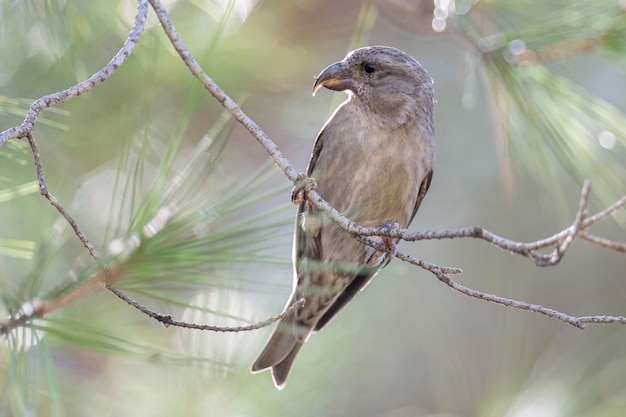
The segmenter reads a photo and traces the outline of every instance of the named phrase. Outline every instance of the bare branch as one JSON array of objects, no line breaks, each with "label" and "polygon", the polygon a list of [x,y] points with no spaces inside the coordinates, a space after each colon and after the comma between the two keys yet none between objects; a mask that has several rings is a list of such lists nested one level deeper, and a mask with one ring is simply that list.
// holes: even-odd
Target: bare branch
[{"label": "bare branch", "polygon": [[[494,303],[513,308],[530,311],[556,319],[581,329],[585,328],[585,323],[612,324],[626,324],[626,317],[618,316],[591,316],[583,318],[576,317],[548,308],[542,306],[495,295],[471,289],[458,283],[451,278],[449,274],[458,274],[463,271],[458,268],[451,268],[443,267],[424,261],[399,252],[394,255],[400,259],[420,267],[434,274],[438,280],[453,289],[465,295],[485,301]],[[391,251],[388,247],[381,243],[365,237],[355,236],[356,239],[380,251]]]},{"label": "bare branch", "polygon": [[[559,262],[565,252],[579,231],[585,229],[593,223],[609,215],[626,204],[626,196],[608,208],[585,221],[585,211],[588,204],[590,184],[587,180],[583,186],[576,220],[572,226],[548,238],[530,243],[522,243],[503,238],[480,227],[476,227],[430,232],[410,232],[406,229],[395,229],[367,228],[360,225],[347,218],[335,209],[316,192],[314,187],[310,187],[305,190],[309,201],[345,230],[354,235],[365,236],[386,236],[411,241],[434,239],[447,239],[471,237],[484,240],[500,248],[529,258],[538,266],[554,265]],[[313,180],[296,171],[274,143],[253,120],[246,115],[236,103],[222,90],[215,83],[202,69],[194,57],[181,40],[160,0],[150,0],[164,30],[177,51],[194,76],[200,80],[205,87],[234,117],[261,144],[277,165],[294,185]],[[555,246],[555,250],[549,254],[539,254],[536,250]]]},{"label": "bare branch", "polygon": [[241,332],[255,330],[265,327],[281,319],[290,314],[294,311],[304,306],[306,300],[300,299],[290,306],[284,309],[282,313],[271,317],[261,322],[245,326],[229,327],[208,325],[204,324],[198,324],[175,320],[168,314],[162,314],[153,311],[134,300],[115,287],[108,287],[108,289],[130,305],[148,316],[160,322],[166,327],[173,326],[192,329],[219,332]]},{"label": "bare branch", "polygon": [[[434,239],[447,239],[471,237],[481,239],[501,249],[527,257],[539,266],[554,265],[560,261],[575,237],[592,224],[608,216],[626,204],[626,196],[611,206],[591,217],[586,218],[586,211],[590,190],[590,184],[587,180],[583,185],[579,207],[574,223],[566,229],[548,238],[529,243],[518,242],[503,238],[480,227],[472,227],[460,229],[430,232],[412,233],[405,229],[373,228],[366,228],[345,217],[328,203],[315,191],[315,187],[304,187],[305,196],[311,203],[358,240],[380,250],[390,250],[366,236],[386,236],[411,241]],[[222,91],[202,69],[193,56],[180,39],[165,10],[159,0],[150,0],[166,33],[177,51],[190,70],[203,84],[208,91],[228,110],[232,113],[236,120],[250,132],[264,148],[281,170],[295,186],[303,182],[313,182],[313,180],[296,171],[278,149],[272,140],[241,109],[235,102]],[[447,274],[460,273],[459,268],[444,268],[398,252],[397,257],[429,271],[445,284],[458,291],[469,296],[515,308],[532,311],[555,318],[583,329],[584,323],[579,319],[551,309],[472,290],[453,281]],[[600,318],[605,316],[592,316],[595,321],[588,319],[584,322],[605,323],[626,323],[626,318],[620,317]],[[621,247],[621,243],[607,241],[605,246],[609,248]],[[536,251],[554,246],[552,253],[543,254]]]},{"label": "bare branch", "polygon": [[[309,201],[324,213],[337,224],[345,230],[356,236],[386,236],[411,241],[438,239],[475,238],[483,240],[501,249],[526,257],[538,266],[551,266],[557,264],[562,258],[576,236],[593,224],[609,216],[622,207],[626,206],[626,196],[621,198],[615,203],[593,216],[587,218],[586,214],[591,188],[589,180],[584,182],[578,209],[573,225],[547,238],[528,243],[518,242],[501,237],[479,226],[438,231],[412,232],[406,229],[372,228],[365,228],[345,217],[324,200],[313,190],[309,191]],[[625,244],[615,242],[604,246],[612,249],[621,247]],[[536,252],[549,247],[554,247],[553,251],[547,254]]]},{"label": "bare branch", "polygon": [[[461,293],[471,297],[513,308],[530,311],[563,321],[581,329],[585,328],[578,318],[566,314],[552,309],[541,306],[494,295],[471,289],[456,282],[447,275],[443,273],[435,273],[436,277],[442,282],[451,288]],[[626,325],[626,316],[621,323]]]},{"label": "bare branch", "polygon": [[[392,255],[406,262],[410,263],[435,274],[439,272],[447,274],[460,274],[463,272],[460,268],[448,267],[444,267],[422,260],[400,252],[396,252]],[[375,241],[369,238],[357,235],[354,235],[355,239],[382,252],[390,252],[390,248],[385,245],[381,242]]]},{"label": "bare branch", "polygon": [[622,316],[616,316],[600,315],[598,316],[588,316],[578,317],[577,320],[582,324],[586,323],[597,324],[626,324],[626,317]]},{"label": "bare branch", "polygon": [[442,273],[435,274],[440,281],[457,291],[474,298],[499,304],[508,307],[535,312],[564,322],[580,329],[586,329],[586,323],[603,324],[626,324],[626,317],[622,316],[593,316],[577,317],[566,314],[553,309],[547,308],[540,305],[531,304],[477,291],[466,287],[454,281],[447,275]]},{"label": "bare branch", "polygon": [[173,326],[201,330],[220,332],[240,332],[256,330],[270,325],[303,306],[305,301],[301,299],[285,309],[281,314],[270,317],[264,321],[245,326],[229,327],[191,323],[175,320],[169,315],[155,312],[131,298],[111,284],[119,278],[118,272],[105,269],[82,284],[56,298],[48,300],[33,299],[23,304],[19,313],[0,323],[0,336],[5,336],[16,328],[23,326],[34,319],[43,317],[73,302],[81,299],[101,289],[105,288],[133,307],[152,318],[160,322],[166,327]]},{"label": "bare branch", "polygon": [[558,263],[575,238],[579,231],[582,227],[588,203],[591,185],[589,180],[585,180],[582,191],[578,210],[574,222],[570,228],[570,232],[562,242],[555,250],[554,254],[549,261],[552,265]]},{"label": "bare branch", "polygon": [[626,253],[626,242],[619,242],[599,237],[585,231],[580,231],[579,236],[583,239],[602,247],[608,248],[619,252]]},{"label": "bare branch", "polygon": [[[93,259],[100,263],[101,259],[98,253],[87,237],[82,231],[74,219],[53,194],[49,191],[44,177],[43,166],[37,143],[32,134],[33,129],[41,111],[48,107],[63,103],[73,98],[89,92],[96,86],[107,80],[127,59],[135,48],[144,29],[149,4],[147,0],[139,0],[134,23],[124,44],[114,57],[100,70],[86,80],[65,90],[42,97],[34,101],[30,107],[23,123],[19,126],[15,126],[0,133],[0,146],[4,145],[9,139],[27,137],[33,156],[40,192],[64,218],[72,228]],[[66,305],[91,293],[96,289],[105,287],[106,279],[111,272],[104,268],[101,272],[82,285],[50,301],[42,301],[37,299],[24,303],[21,313],[0,324],[0,335],[5,335],[14,328],[23,325],[34,318],[43,317],[48,313]]]},{"label": "bare branch", "polygon": [[[134,24],[123,46],[107,65],[88,79],[63,91],[45,96],[33,102],[22,124],[0,133],[0,147],[10,139],[24,137],[28,139],[33,155],[41,194],[54,206],[70,225],[94,260],[100,262],[99,255],[72,217],[49,191],[45,181],[42,163],[37,144],[32,132],[40,112],[45,108],[59,104],[90,91],[97,85],[103,82],[125,62],[137,44],[144,29],[149,1],[172,44],[191,72],[203,85],[263,147],[279,168],[294,185],[301,183],[314,184],[313,180],[296,171],[274,143],[265,133],[202,69],[180,38],[160,0],[139,0]],[[406,229],[366,228],[350,220],[335,209],[318,194],[313,186],[303,187],[304,193],[298,198],[306,198],[317,208],[360,241],[382,251],[389,251],[388,247],[369,237],[384,236],[411,241],[437,239],[472,238],[480,239],[506,251],[526,257],[539,266],[554,265],[558,263],[577,236],[599,246],[626,253],[626,243],[613,241],[593,235],[587,231],[590,226],[607,217],[626,205],[626,195],[617,202],[592,216],[586,216],[590,193],[590,185],[587,180],[583,186],[575,220],[569,227],[547,238],[528,243],[518,242],[506,239],[478,226],[449,230],[418,232],[410,232]],[[249,326],[223,327],[204,325],[173,320],[170,316],[155,312],[140,304],[111,285],[118,277],[114,271],[103,268],[98,274],[79,286],[52,300],[42,301],[36,299],[24,304],[21,313],[0,324],[0,335],[5,335],[13,329],[24,325],[33,318],[42,317],[100,288],[106,288],[133,307],[167,326],[171,325],[188,328],[225,332],[236,332],[258,329],[278,320],[303,305],[303,300],[299,300],[279,315]],[[626,316],[596,316],[574,317],[555,310],[470,289],[452,280],[449,275],[463,272],[458,268],[443,267],[402,253],[395,253],[398,258],[427,270],[451,288],[468,296],[510,307],[531,311],[557,319],[583,329],[586,323],[626,324]],[[540,250],[552,248],[551,252],[543,254]]]},{"label": "bare branch", "polygon": [[230,111],[234,118],[252,134],[259,142],[271,157],[279,168],[287,177],[290,181],[295,182],[298,178],[299,173],[294,169],[276,145],[262,129],[250,118],[245,114],[235,101],[228,96],[203,70],[191,53],[180,38],[165,9],[159,0],[150,0],[151,5],[155,11],[163,29],[167,35],[175,49],[194,76],[198,79],[216,100],[221,103],[223,107]]},{"label": "bare branch", "polygon": [[99,262],[102,261],[97,251],[86,236],[82,231],[72,216],[65,209],[54,195],[49,192],[45,181],[42,163],[37,143],[31,132],[28,132],[27,138],[30,145],[34,160],[38,181],[40,193],[42,195],[49,201],[51,205],[57,209],[70,225],[79,239],[83,244],[93,259]]},{"label": "bare branch", "polygon": [[42,318],[46,315],[63,307],[77,300],[82,299],[91,294],[106,287],[108,280],[112,280],[109,270],[104,270],[82,284],[51,300],[45,300],[35,299],[25,302],[20,309],[19,313],[14,315],[0,324],[0,336],[5,336],[14,329],[22,326],[34,319],[38,318]]},{"label": "bare branch", "polygon": [[114,57],[100,70],[84,81],[65,90],[39,98],[31,105],[23,123],[19,126],[13,127],[0,133],[0,146],[4,145],[9,139],[25,137],[33,131],[37,119],[41,111],[48,107],[63,103],[73,98],[91,91],[96,86],[100,84],[110,77],[127,59],[135,48],[144,29],[148,6],[147,0],[139,0],[137,12],[133,26],[127,38],[122,47]]},{"label": "bare branch", "polygon": [[592,216],[587,217],[583,224],[583,228],[587,228],[593,224],[613,214],[614,212],[623,207],[626,206],[626,196],[623,196],[617,201],[608,207]]}]

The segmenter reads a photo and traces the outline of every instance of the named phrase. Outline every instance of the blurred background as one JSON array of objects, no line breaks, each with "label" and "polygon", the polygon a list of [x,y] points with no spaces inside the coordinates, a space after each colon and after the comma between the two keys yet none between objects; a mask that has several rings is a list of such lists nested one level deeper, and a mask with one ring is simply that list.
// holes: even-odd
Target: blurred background
[{"label": "blurred background", "polygon": [[[315,135],[345,95],[325,90],[310,96],[314,76],[354,48],[374,43],[396,46],[418,59],[436,81],[437,162],[432,186],[411,229],[434,230],[479,225],[510,239],[527,242],[550,236],[573,222],[583,178],[592,180],[591,211],[599,211],[626,193],[626,8],[621,1],[458,0],[349,0],[168,0],[165,5],[184,42],[214,80],[267,132],[298,171],[305,171]],[[172,416],[382,416],[605,417],[626,415],[626,331],[620,325],[576,329],[557,320],[472,299],[450,290],[427,272],[396,260],[387,267],[326,330],[311,337],[300,353],[284,392],[275,390],[267,373],[252,375],[247,371],[272,329],[229,334],[163,327],[104,290],[85,297],[0,340],[0,416]],[[49,188],[76,219],[117,277],[116,286],[152,309],[189,321],[228,326],[251,324],[281,311],[291,291],[291,236],[295,209],[290,202],[290,184],[251,135],[234,123],[182,64],[150,10],[146,30],[129,60],[111,78],[90,93],[43,112],[35,130]],[[20,124],[32,100],[72,86],[100,69],[119,50],[133,22],[137,3],[128,0],[86,1],[0,0],[0,131]],[[57,299],[91,278],[98,269],[64,220],[39,193],[28,143],[14,139],[0,148],[0,321],[19,312],[25,301]],[[574,315],[626,315],[626,260],[623,255],[577,240],[558,266],[543,269],[475,239],[401,243],[400,249],[425,260],[465,270],[457,280],[470,288],[553,308]],[[594,234],[626,241],[623,213],[592,228]]]}]

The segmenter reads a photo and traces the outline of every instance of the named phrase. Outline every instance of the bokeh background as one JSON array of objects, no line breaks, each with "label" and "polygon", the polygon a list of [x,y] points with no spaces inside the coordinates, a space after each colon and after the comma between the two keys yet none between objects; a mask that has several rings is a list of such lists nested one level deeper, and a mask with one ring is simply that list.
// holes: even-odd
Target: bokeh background
[{"label": "bokeh background", "polygon": [[[599,210],[626,193],[626,92],[623,1],[489,0],[478,1],[361,0],[172,0],[164,2],[180,35],[208,73],[260,125],[299,171],[304,171],[316,133],[344,95],[325,91],[310,95],[314,75],[358,46],[381,43],[401,48],[422,62],[436,82],[437,160],[434,181],[411,229],[432,230],[479,225],[512,240],[531,241],[549,236],[573,222],[583,178],[592,179],[591,210]],[[275,391],[268,374],[250,375],[248,369],[272,328],[231,334],[164,328],[104,290],[83,298],[8,336],[0,342],[0,415],[7,416],[381,416],[606,417],[626,415],[626,330],[618,325],[590,326],[584,331],[533,313],[506,308],[457,294],[424,271],[397,260],[387,267],[326,330],[313,336],[302,349],[284,392]],[[291,289],[291,233],[295,209],[290,203],[290,184],[248,132],[234,123],[184,67],[150,10],[146,32],[128,62],[94,91],[44,113],[36,129],[49,188],[72,214],[118,276],[117,287],[154,309],[191,322],[235,326],[257,322],[281,311]],[[102,67],[122,45],[134,18],[136,3],[126,0],[88,1],[2,0],[0,4],[0,130],[20,124],[32,99],[75,85]],[[544,269],[475,239],[402,243],[401,250],[431,262],[463,268],[459,281],[471,288],[550,307],[574,315],[626,315],[626,260],[623,255],[577,240],[559,265]],[[54,299],[94,276],[93,261],[56,211],[38,194],[32,157],[25,141],[11,140],[0,151],[0,320],[18,312],[22,304],[35,298]],[[595,234],[626,241],[623,214],[593,227]],[[146,234],[145,225],[159,225],[160,218],[166,225]]]}]

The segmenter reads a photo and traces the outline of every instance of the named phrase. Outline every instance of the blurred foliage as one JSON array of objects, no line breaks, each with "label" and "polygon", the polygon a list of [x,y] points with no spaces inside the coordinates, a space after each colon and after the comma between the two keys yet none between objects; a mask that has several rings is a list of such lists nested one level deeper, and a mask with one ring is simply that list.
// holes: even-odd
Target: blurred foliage
[{"label": "blurred foliage", "polygon": [[[420,227],[434,229],[481,223],[510,238],[538,238],[569,223],[582,179],[591,178],[598,208],[626,193],[626,106],[624,78],[607,71],[624,69],[626,14],[620,1],[461,0],[454,2],[423,0],[332,1],[328,0],[195,0],[166,2],[178,32],[206,71],[264,128],[300,170],[304,169],[313,138],[333,104],[309,97],[312,77],[350,49],[367,44],[393,44],[419,58],[436,81],[439,151],[436,179],[416,221]],[[593,328],[584,333],[530,315],[459,297],[430,280],[415,280],[416,271],[394,261],[331,327],[307,342],[285,392],[275,392],[267,375],[250,375],[247,370],[266,333],[214,334],[162,327],[102,290],[11,333],[0,346],[0,416],[121,415],[311,416],[316,415],[429,416],[621,416],[625,414],[623,333],[618,327]],[[188,73],[150,12],[146,31],[129,61],[95,91],[43,113],[36,128],[49,188],[74,216],[118,278],[116,286],[156,310],[187,321],[228,326],[261,321],[284,306],[291,283],[289,259],[292,222],[287,183],[267,161],[267,156]],[[33,98],[69,87],[98,70],[119,49],[133,21],[136,3],[129,0],[95,2],[2,0],[0,6],[0,130],[20,123]],[[65,222],[39,194],[28,143],[12,139],[0,151],[0,319],[27,307],[30,300],[56,300],[91,279],[99,270]],[[473,242],[431,242],[416,245],[416,256],[464,268],[466,285],[581,314],[624,314],[624,259],[591,246],[575,247],[559,266],[546,272]],[[623,230],[609,223],[599,231],[623,241]],[[499,196],[503,181],[514,206]]]},{"label": "blurred foliage", "polygon": [[623,194],[623,180],[626,176],[626,115],[614,106],[596,96],[547,66],[583,53],[596,52],[623,65],[626,42],[626,12],[620,2],[611,1],[585,2],[553,2],[540,7],[541,14],[529,7],[533,1],[480,2],[476,11],[458,17],[456,21],[463,32],[476,48],[473,58],[476,68],[489,87],[494,122],[502,126],[499,142],[501,170],[508,187],[512,187],[513,178],[522,175],[529,178],[542,189],[541,194],[550,197],[553,202],[563,201],[564,194],[558,184],[562,169],[578,184],[589,178],[603,205],[611,204]]}]

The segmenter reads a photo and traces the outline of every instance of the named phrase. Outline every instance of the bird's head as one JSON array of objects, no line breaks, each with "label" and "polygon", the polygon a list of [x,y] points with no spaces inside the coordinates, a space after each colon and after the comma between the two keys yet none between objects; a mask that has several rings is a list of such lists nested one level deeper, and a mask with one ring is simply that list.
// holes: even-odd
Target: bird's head
[{"label": "bird's head", "polygon": [[354,96],[370,110],[375,113],[386,116],[393,120],[393,124],[401,125],[405,123],[412,113],[419,108],[432,108],[433,98],[433,81],[425,69],[412,57],[396,48],[384,46],[373,46],[358,49],[351,52],[342,60],[327,67],[316,78],[313,88],[314,95],[322,86],[335,91],[345,91]]}]

